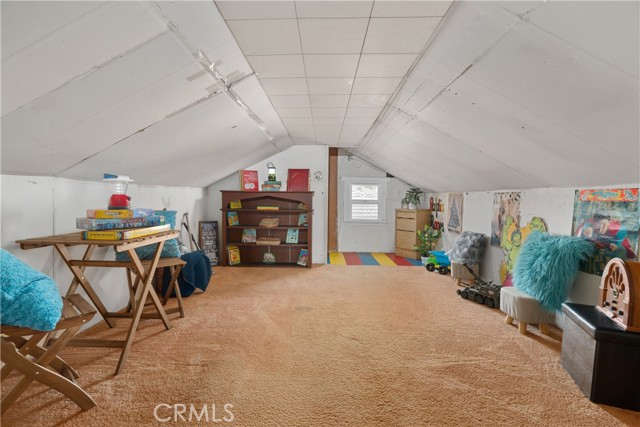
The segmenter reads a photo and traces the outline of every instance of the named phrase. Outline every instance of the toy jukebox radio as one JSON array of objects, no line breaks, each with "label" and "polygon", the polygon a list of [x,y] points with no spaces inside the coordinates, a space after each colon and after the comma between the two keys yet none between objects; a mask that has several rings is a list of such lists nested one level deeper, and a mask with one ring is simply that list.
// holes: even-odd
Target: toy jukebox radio
[{"label": "toy jukebox radio", "polygon": [[129,182],[133,181],[128,176],[108,174],[105,173],[102,180],[111,184],[112,188],[112,193],[109,199],[108,205],[108,209],[130,209],[130,198],[126,193]]},{"label": "toy jukebox radio", "polygon": [[621,326],[627,331],[640,332],[640,262],[628,261],[624,261],[619,258],[613,258],[606,264],[601,280],[599,302],[597,308]]}]

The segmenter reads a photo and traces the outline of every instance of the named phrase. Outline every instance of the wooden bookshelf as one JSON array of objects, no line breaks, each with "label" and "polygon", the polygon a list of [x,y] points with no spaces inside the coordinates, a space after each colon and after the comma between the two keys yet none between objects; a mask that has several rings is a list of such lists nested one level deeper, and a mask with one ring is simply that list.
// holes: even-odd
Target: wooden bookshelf
[{"label": "wooden bookshelf", "polygon": [[[289,266],[305,268],[297,263],[302,250],[308,251],[306,268],[310,268],[312,263],[312,201],[313,191],[299,192],[276,191],[256,192],[232,191],[222,190],[222,210],[221,243],[221,265],[228,265],[227,246],[238,246],[240,253],[240,263],[233,266]],[[242,230],[249,228],[256,229],[257,238],[264,237],[280,237],[280,244],[268,245],[242,242]],[[286,243],[287,229],[298,229],[298,243]],[[265,227],[259,225],[260,221],[266,218],[277,218],[280,223],[275,227]],[[236,212],[240,224],[231,226],[227,222],[227,212]],[[276,258],[276,263],[267,263],[263,262],[265,252],[271,252]],[[235,209],[230,208],[230,202],[238,199],[243,207]],[[306,214],[307,218],[306,225],[299,225],[300,214]],[[279,209],[258,209],[258,207],[270,207]]]}]

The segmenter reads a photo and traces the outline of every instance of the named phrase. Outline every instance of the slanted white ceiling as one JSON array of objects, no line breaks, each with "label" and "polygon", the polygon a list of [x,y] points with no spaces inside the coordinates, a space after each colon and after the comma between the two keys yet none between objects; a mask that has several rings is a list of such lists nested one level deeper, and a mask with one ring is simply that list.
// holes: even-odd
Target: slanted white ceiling
[{"label": "slanted white ceiling", "polygon": [[406,1],[352,1],[2,2],[2,173],[42,175],[98,180],[104,171],[131,175],[138,183],[202,187],[296,144],[322,144],[342,147],[409,183],[434,191],[457,191],[602,185],[640,182],[639,2],[577,2],[553,1],[494,2]]}]

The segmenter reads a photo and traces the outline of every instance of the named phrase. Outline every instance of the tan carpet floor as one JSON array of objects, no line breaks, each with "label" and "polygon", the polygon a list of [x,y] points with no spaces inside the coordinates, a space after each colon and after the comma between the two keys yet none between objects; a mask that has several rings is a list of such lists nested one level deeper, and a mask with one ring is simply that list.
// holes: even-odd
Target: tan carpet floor
[{"label": "tan carpet floor", "polygon": [[[535,331],[527,336],[519,335],[515,326],[505,325],[503,313],[460,298],[451,279],[419,268],[324,265],[308,269],[266,268],[217,268],[208,291],[185,299],[187,318],[173,320],[173,328],[166,332],[159,321],[143,321],[123,373],[114,377],[118,349],[68,348],[62,354],[82,375],[78,381],[99,404],[85,413],[55,392],[34,384],[2,418],[2,426],[150,426],[155,425],[320,426],[595,426],[640,425],[640,413],[589,402],[560,364],[560,343]],[[210,419],[161,423],[154,418],[154,407],[163,404],[192,406],[199,413],[206,403]],[[112,331],[99,324],[87,333],[94,337],[123,338],[125,320]],[[224,404],[232,404],[233,423],[222,421]],[[159,418],[171,417],[174,406],[159,406]],[[9,378],[2,387],[6,388],[16,378]],[[211,419],[214,404],[217,422]]]}]

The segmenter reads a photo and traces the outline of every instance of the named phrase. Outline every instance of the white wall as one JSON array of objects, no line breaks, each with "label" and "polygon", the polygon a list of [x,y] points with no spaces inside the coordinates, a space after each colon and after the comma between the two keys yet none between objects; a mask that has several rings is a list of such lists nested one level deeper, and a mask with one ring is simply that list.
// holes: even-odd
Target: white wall
[{"label": "white wall", "polygon": [[[277,154],[258,163],[247,167],[246,170],[257,170],[260,182],[267,180],[267,163],[272,162],[276,168],[276,174],[277,180],[282,181],[283,189],[286,189],[287,169],[302,168],[310,170],[310,190],[314,191],[313,206],[312,263],[326,264],[327,245],[328,169],[328,147],[323,145],[297,145]],[[239,173],[235,173],[207,187],[205,191],[206,205],[206,215],[209,220],[215,220],[222,224],[221,215],[221,197],[220,190],[240,190]],[[319,171],[322,176],[322,180],[314,180],[314,174]]]},{"label": "white wall", "polygon": [[[526,190],[501,190],[496,192],[511,191],[519,191],[521,195],[520,209],[521,213],[520,225],[528,223],[535,216],[540,217],[545,221],[549,233],[561,235],[571,235],[575,192],[579,188],[545,188]],[[478,232],[490,236],[493,207],[493,196],[495,192],[468,192],[464,193],[463,210],[463,230]],[[600,276],[579,272],[569,296],[569,300],[573,302],[593,305],[597,304],[599,292]],[[480,267],[480,274],[484,280],[492,280],[496,283],[500,283],[499,272],[500,264],[504,257],[501,248],[490,246],[487,239],[487,248]],[[458,235],[447,231],[443,236],[442,243],[445,250],[450,249]],[[617,184],[593,188],[620,188],[637,187],[638,183],[632,184]],[[445,215],[448,208],[448,193],[426,195],[441,198],[445,203]]]},{"label": "white wall", "polygon": [[[57,283],[63,295],[68,288],[73,277],[53,248],[21,250],[15,241],[21,239],[68,233],[78,231],[75,227],[75,218],[86,216],[86,209],[95,208],[105,208],[112,190],[109,185],[102,182],[79,181],[52,177],[1,175],[1,215],[0,236],[2,248],[7,250],[33,267],[52,277]],[[197,230],[198,221],[203,220],[205,211],[204,198],[204,190],[200,188],[147,186],[131,184],[127,193],[132,198],[131,203],[133,207],[177,210],[177,223],[185,212],[189,213],[191,230]],[[116,310],[125,306],[128,300],[128,294],[124,270],[118,269],[95,269],[87,269],[86,275],[108,310]],[[98,248],[94,253],[94,259],[114,259],[113,249]],[[80,257],[82,252],[80,248],[70,248],[71,255]],[[181,238],[186,243],[188,234],[182,233]]]},{"label": "white wall", "polygon": [[395,252],[395,209],[400,208],[407,189],[411,186],[396,178],[390,178],[387,190],[387,217],[386,222],[377,224],[360,224],[342,221],[343,205],[343,186],[341,178],[360,177],[385,178],[387,174],[355,156],[350,156],[345,150],[339,150],[338,167],[338,250],[344,252]]}]

